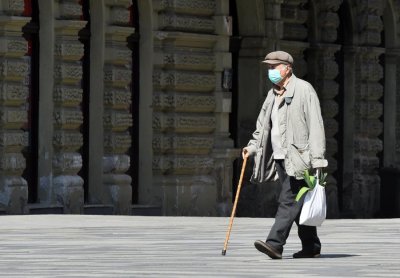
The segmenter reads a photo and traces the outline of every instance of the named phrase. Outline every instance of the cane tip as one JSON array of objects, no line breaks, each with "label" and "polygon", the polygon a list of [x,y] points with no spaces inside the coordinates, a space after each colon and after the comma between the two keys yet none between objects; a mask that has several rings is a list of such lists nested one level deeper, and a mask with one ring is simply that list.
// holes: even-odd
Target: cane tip
[{"label": "cane tip", "polygon": [[225,256],[226,254],[226,250],[222,250],[222,255]]}]

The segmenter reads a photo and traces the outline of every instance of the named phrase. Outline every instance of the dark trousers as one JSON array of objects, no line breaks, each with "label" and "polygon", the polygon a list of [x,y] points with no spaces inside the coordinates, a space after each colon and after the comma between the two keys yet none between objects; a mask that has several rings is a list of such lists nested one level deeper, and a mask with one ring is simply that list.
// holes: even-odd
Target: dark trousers
[{"label": "dark trousers", "polygon": [[283,248],[289,235],[293,222],[296,222],[298,229],[298,235],[301,241],[303,250],[309,252],[320,252],[321,248],[321,244],[317,234],[317,229],[313,226],[299,225],[299,218],[305,194],[297,203],[295,199],[298,192],[305,184],[304,180],[297,180],[294,178],[287,175],[284,165],[284,160],[276,160],[276,167],[282,188],[279,198],[279,206],[275,217],[275,221],[271,229],[266,241],[282,253]]}]

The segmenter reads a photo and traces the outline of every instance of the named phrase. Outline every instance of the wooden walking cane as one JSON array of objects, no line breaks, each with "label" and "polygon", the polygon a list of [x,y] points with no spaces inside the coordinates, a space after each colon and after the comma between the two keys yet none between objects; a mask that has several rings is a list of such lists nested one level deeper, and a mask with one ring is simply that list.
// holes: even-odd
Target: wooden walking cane
[{"label": "wooden walking cane", "polygon": [[230,235],[231,229],[233,224],[233,220],[235,215],[237,205],[240,193],[242,183],[245,167],[246,167],[247,157],[245,157],[243,161],[243,163],[242,167],[239,181],[235,199],[231,214],[230,219],[228,230],[227,232],[223,250],[222,251],[222,255],[225,256],[227,248],[228,242]]}]

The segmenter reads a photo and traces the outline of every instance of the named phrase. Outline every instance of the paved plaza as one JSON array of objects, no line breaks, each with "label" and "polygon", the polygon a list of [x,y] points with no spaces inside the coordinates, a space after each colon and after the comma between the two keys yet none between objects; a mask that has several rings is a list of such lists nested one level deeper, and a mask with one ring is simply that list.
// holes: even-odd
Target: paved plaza
[{"label": "paved plaza", "polygon": [[297,234],[297,229],[294,225],[281,260],[272,260],[252,247],[255,239],[264,239],[273,222],[271,218],[235,218],[226,256],[221,255],[229,218],[205,217],[154,217],[132,216],[58,215],[26,215],[24,216],[0,216],[0,277],[7,277],[297,277],[400,277],[400,219],[342,220],[327,220],[319,230],[320,237],[323,245],[322,256],[317,259],[292,259],[291,254],[301,249]]}]

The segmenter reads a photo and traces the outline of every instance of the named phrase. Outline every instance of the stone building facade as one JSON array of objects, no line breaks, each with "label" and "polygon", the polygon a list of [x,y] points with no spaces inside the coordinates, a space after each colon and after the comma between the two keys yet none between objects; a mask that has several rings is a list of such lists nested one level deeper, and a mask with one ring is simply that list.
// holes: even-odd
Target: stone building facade
[{"label": "stone building facade", "polygon": [[[164,215],[229,215],[240,168],[240,150],[247,142],[255,126],[255,121],[269,85],[261,61],[267,52],[279,49],[290,52],[295,58],[295,74],[313,84],[320,98],[327,138],[327,151],[329,180],[327,189],[329,217],[378,217],[382,207],[382,192],[385,187],[383,169],[398,169],[400,145],[398,96],[400,76],[398,67],[400,0],[68,0],[1,0],[0,5],[0,152],[0,210],[8,214],[49,212],[70,213],[103,213],[126,214],[151,212]],[[273,216],[279,187],[274,183],[258,186],[245,183],[238,213],[243,216]],[[252,172],[248,166],[246,176]]]}]

